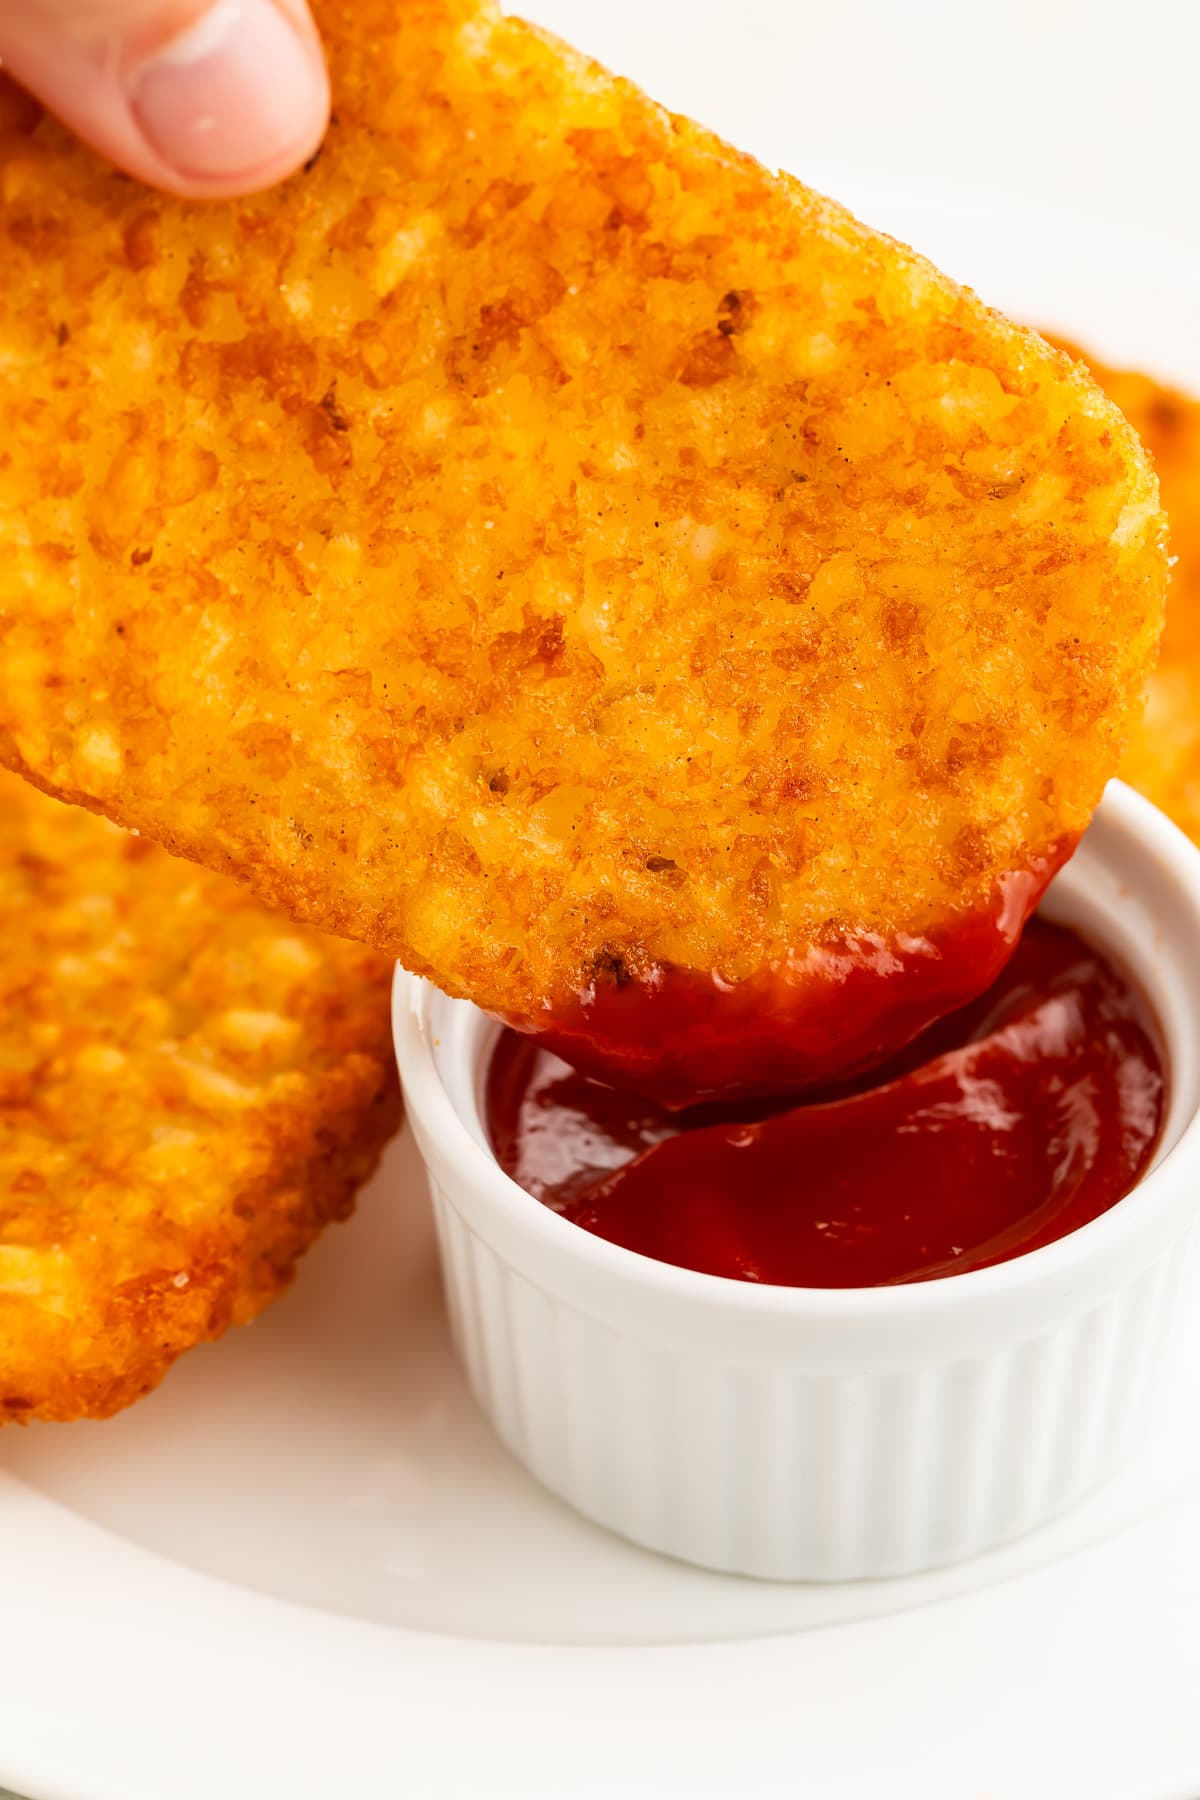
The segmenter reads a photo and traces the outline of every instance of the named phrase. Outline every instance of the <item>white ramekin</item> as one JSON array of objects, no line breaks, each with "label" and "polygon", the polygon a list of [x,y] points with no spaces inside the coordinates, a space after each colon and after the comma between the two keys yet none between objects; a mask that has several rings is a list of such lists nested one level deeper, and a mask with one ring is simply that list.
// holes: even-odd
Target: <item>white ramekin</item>
[{"label": "white ramekin", "polygon": [[774,1578],[827,1580],[900,1575],[970,1556],[1046,1521],[1094,1488],[1134,1446],[1187,1295],[1200,1191],[1200,852],[1146,800],[1113,782],[1076,856],[1055,881],[1043,909],[1111,948],[1139,979],[1158,1013],[1169,1055],[1170,1102],[1164,1135],[1153,1168],[1129,1197],[1078,1232],[1012,1262],[959,1276],[886,1289],[796,1289],[743,1283],[662,1264],[586,1233],[527,1195],[494,1162],[480,1113],[482,1079],[498,1028],[485,1015],[399,970],[394,989],[394,1039],[411,1122],[429,1171],[453,1334],[476,1398],[506,1445],[549,1487],[594,1520],[650,1548],[712,1568]]}]

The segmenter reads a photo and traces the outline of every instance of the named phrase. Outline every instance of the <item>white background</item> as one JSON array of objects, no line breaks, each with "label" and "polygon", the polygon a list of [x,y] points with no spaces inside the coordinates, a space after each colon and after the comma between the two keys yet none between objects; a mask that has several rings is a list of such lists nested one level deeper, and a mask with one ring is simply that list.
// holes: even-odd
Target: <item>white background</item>
[{"label": "white background", "polygon": [[1200,6],[1193,0],[790,0],[530,0],[508,8],[552,29],[640,83],[665,104],[743,139],[750,119],[755,140],[741,146],[790,164],[790,172],[819,186],[821,170],[861,165],[974,188],[982,206],[1001,208],[1016,198],[1061,205],[1087,217],[1140,227],[1200,246]]}]

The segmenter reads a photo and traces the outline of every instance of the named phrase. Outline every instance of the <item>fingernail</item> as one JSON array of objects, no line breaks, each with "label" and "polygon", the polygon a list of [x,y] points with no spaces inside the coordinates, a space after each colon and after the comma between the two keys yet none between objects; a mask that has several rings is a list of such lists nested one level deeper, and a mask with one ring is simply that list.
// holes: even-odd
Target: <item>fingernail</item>
[{"label": "fingernail", "polygon": [[190,177],[230,178],[251,173],[312,140],[324,122],[325,88],[323,73],[314,51],[271,0],[219,0],[201,20],[136,70],[130,104],[141,129],[157,153],[179,174]]}]

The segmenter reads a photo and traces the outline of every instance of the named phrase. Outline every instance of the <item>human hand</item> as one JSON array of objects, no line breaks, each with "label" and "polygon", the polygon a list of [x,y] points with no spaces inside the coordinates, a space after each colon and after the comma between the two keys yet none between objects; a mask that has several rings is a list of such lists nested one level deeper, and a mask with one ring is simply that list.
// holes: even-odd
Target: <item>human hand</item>
[{"label": "human hand", "polygon": [[214,197],[256,191],[288,175],[316,150],[328,120],[329,86],[319,41],[305,0],[0,0],[0,66],[75,132],[121,168],[152,185],[177,194]]}]

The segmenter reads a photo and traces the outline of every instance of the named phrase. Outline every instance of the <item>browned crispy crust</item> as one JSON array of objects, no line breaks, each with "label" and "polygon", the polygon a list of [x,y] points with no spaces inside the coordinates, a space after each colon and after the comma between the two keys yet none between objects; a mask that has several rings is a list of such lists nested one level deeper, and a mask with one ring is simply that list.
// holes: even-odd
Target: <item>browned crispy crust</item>
[{"label": "browned crispy crust", "polygon": [[290,924],[264,911],[245,890],[76,809],[57,804],[5,773],[0,793],[0,1423],[107,1416],[151,1390],[182,1351],[256,1315],[291,1279],[296,1261],[328,1222],[346,1217],[400,1117],[388,1028],[388,963],[374,953]]},{"label": "browned crispy crust", "polygon": [[761,167],[529,27],[459,0],[321,0],[337,117],[318,161],[276,194],[203,207],[154,198],[112,173],[43,119],[0,130],[0,757],[38,782],[246,880],[272,905],[392,950],[410,967],[501,1011],[530,1014],[587,986],[598,968],[667,962],[737,978],[834,937],[922,930],[976,909],[996,879],[1081,830],[1121,752],[1158,630],[1165,569],[1155,481],[1135,437],[1084,372],[834,204]]},{"label": "browned crispy crust", "polygon": [[1170,526],[1173,560],[1160,658],[1150,677],[1146,712],[1134,733],[1120,773],[1169,813],[1193,838],[1200,842],[1200,401],[1142,372],[1112,369],[1072,344],[1059,346],[1083,360],[1152,453]]}]

